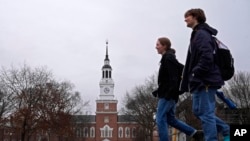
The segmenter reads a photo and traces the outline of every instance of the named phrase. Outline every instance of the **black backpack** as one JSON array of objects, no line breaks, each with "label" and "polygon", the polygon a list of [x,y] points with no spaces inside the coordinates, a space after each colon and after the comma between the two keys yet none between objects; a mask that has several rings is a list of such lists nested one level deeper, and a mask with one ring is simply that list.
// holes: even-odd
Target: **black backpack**
[{"label": "black backpack", "polygon": [[228,47],[215,37],[213,37],[213,38],[215,42],[215,53],[214,51],[215,61],[216,63],[219,67],[221,74],[223,80],[226,81],[232,78],[234,74],[235,70],[234,65],[234,60],[230,51]]}]

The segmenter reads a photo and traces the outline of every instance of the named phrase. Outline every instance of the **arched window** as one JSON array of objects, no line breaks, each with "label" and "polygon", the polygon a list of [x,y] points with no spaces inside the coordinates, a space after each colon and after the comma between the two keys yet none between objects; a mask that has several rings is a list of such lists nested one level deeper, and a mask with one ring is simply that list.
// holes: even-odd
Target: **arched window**
[{"label": "arched window", "polygon": [[112,134],[113,128],[111,128],[107,125],[104,126],[104,127],[100,129],[101,131],[101,137],[112,137]]},{"label": "arched window", "polygon": [[136,128],[134,126],[132,129],[132,137],[135,138],[136,136]]},{"label": "arched window", "polygon": [[123,137],[123,128],[121,127],[119,127],[118,132],[118,137],[121,138]]},{"label": "arched window", "polygon": [[111,71],[109,71],[109,78],[111,78]]},{"label": "arched window", "polygon": [[88,128],[86,127],[84,127],[83,132],[83,137],[88,137]]},{"label": "arched window", "polygon": [[96,128],[92,127],[90,129],[90,137],[95,137],[95,129]]},{"label": "arched window", "polygon": [[127,127],[125,129],[125,137],[128,138],[130,137],[130,129],[131,128]]},{"label": "arched window", "polygon": [[106,71],[106,77],[104,78],[108,78],[108,71]]},{"label": "arched window", "polygon": [[109,130],[107,126],[104,128],[104,136],[107,137],[108,137],[108,134]]},{"label": "arched window", "polygon": [[76,135],[77,137],[81,137],[81,128],[77,128],[76,131]]}]

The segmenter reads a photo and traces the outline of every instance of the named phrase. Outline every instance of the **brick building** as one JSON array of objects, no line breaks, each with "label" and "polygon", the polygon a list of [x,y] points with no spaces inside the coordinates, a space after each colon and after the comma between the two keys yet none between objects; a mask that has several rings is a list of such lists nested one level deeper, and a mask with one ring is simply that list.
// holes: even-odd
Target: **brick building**
[{"label": "brick building", "polygon": [[132,120],[129,116],[122,115],[118,115],[117,106],[118,101],[115,99],[114,90],[114,82],[112,78],[112,69],[109,58],[108,53],[108,42],[106,42],[106,55],[104,60],[104,64],[102,68],[102,77],[99,84],[100,88],[100,92],[99,97],[96,101],[96,115],[81,115],[75,116],[76,126],[76,140],[79,141],[133,141],[138,140],[141,134],[142,130],[137,123]]},{"label": "brick building", "polygon": [[[43,132],[36,135],[31,136],[29,141],[144,141],[145,139],[144,133],[144,129],[140,127],[138,123],[133,120],[132,116],[122,115],[118,115],[117,104],[118,102],[115,97],[114,92],[114,82],[112,78],[112,69],[109,58],[108,53],[108,42],[106,42],[106,55],[104,60],[104,64],[102,68],[102,77],[100,81],[99,86],[100,91],[98,99],[96,101],[96,115],[74,115],[74,126],[75,136],[72,138],[54,135],[53,133]],[[19,133],[14,133],[14,131],[8,129],[8,125],[7,127],[0,129],[0,136],[1,136],[0,140],[7,141],[20,141]],[[154,132],[155,141],[157,140],[157,131]]]}]

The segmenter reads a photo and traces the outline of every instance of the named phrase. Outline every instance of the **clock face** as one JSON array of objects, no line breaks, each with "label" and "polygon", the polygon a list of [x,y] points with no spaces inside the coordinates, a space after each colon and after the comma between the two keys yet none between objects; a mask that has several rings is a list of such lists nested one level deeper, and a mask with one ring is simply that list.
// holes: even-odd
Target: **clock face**
[{"label": "clock face", "polygon": [[110,92],[110,90],[107,86],[106,88],[105,86],[104,91],[106,94]]}]

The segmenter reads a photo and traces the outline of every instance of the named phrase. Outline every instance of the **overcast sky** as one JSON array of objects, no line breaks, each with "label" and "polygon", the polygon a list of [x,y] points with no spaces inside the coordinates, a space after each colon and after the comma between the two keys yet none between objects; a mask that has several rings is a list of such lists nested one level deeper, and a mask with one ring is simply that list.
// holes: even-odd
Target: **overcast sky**
[{"label": "overcast sky", "polygon": [[119,107],[121,107],[121,100],[127,91],[130,91],[136,85],[143,84],[146,78],[158,71],[158,63],[161,57],[155,50],[156,38],[164,36],[169,37],[172,42],[172,47],[177,50],[177,57],[181,63],[185,63],[187,49],[189,42],[190,34],[192,30],[186,27],[183,16],[186,11],[192,8],[203,8],[207,17],[207,23],[219,30],[218,36],[223,42],[229,46],[235,59],[235,66],[237,71],[250,71],[250,65],[249,60],[250,30],[249,26],[250,20],[250,0],[186,0],[182,1],[170,0],[0,0],[0,65],[8,69],[12,65],[17,67],[25,63],[32,67],[36,67],[45,66],[52,71],[56,78],[60,80],[68,80],[75,84],[75,90],[79,91],[85,101],[90,99],[91,103],[91,110],[95,112],[95,101],[99,94],[99,83],[101,79],[101,68],[104,63],[106,42],[107,38],[109,42],[109,56],[111,65],[113,69],[113,79],[115,83],[115,95],[119,101]]}]

